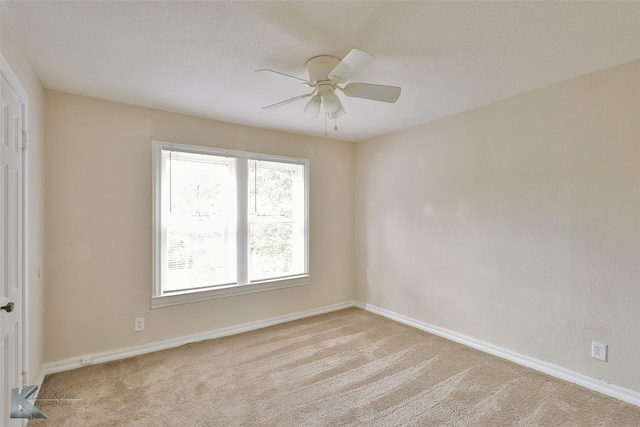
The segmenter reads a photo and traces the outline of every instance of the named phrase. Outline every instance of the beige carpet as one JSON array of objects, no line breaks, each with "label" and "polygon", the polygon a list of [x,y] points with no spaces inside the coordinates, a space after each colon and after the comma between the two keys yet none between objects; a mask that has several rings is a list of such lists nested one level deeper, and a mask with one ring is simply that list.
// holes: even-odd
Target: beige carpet
[{"label": "beige carpet", "polygon": [[50,419],[30,421],[29,427],[46,426],[84,427],[99,426],[385,426],[640,426],[640,408],[619,401],[358,309],[349,309],[260,330],[104,364],[91,366],[48,376],[41,391],[42,398],[35,403]]}]

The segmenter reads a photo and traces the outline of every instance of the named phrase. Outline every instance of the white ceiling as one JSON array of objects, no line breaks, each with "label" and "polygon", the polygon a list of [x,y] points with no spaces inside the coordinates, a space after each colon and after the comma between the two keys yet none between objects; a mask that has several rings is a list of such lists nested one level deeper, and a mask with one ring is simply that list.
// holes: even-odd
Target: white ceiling
[{"label": "white ceiling", "polygon": [[395,105],[341,96],[347,114],[338,120],[338,132],[329,123],[328,138],[359,141],[440,118],[587,73],[640,58],[640,2],[256,2],[23,1],[3,1],[45,88],[251,126],[323,137],[325,126],[323,118],[311,119],[302,112],[305,100],[272,110],[261,110],[264,106],[308,92],[307,88],[291,80],[253,71],[266,67],[306,79],[305,63],[310,57],[326,54],[342,57],[354,46],[372,54],[377,60],[350,81],[402,86],[402,94]]}]

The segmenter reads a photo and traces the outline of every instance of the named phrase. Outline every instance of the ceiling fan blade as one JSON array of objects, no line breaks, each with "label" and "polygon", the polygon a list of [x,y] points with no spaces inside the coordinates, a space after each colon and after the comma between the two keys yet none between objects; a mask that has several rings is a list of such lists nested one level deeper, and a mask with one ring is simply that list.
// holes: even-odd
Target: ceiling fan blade
[{"label": "ceiling fan blade", "polygon": [[392,103],[396,102],[400,95],[401,91],[401,87],[362,83],[349,83],[342,91],[348,96]]},{"label": "ceiling fan blade", "polygon": [[271,109],[279,107],[299,100],[308,97],[312,95],[313,94],[303,94],[305,95],[300,95],[274,104],[263,107],[262,109]]},{"label": "ceiling fan blade", "polygon": [[347,81],[354,75],[361,71],[375,59],[372,55],[359,49],[353,48],[336,66],[329,74],[328,76],[331,81],[335,83],[342,83]]},{"label": "ceiling fan blade", "polygon": [[273,73],[278,76],[281,77],[293,79],[298,80],[308,85],[309,85],[313,84],[307,80],[297,77],[283,73],[278,71],[267,69],[260,69],[255,71],[256,73],[260,72],[264,72]]}]

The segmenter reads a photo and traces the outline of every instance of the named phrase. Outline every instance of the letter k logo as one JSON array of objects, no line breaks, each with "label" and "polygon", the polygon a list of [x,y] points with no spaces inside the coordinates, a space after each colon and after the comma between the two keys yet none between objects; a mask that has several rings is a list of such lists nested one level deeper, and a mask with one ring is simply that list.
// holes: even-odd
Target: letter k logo
[{"label": "letter k logo", "polygon": [[38,387],[35,385],[25,387],[21,392],[19,388],[12,389],[12,396],[11,403],[10,418],[26,418],[30,419],[37,418],[47,418],[44,414],[31,403],[27,399],[37,391]]}]

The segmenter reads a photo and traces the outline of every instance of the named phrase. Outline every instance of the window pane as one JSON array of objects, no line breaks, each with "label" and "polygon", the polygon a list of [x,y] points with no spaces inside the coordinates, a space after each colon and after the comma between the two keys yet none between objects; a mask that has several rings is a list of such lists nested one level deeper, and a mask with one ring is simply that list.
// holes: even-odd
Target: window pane
[{"label": "window pane", "polygon": [[292,229],[292,224],[282,223],[268,223],[262,224],[258,223],[251,224],[250,267],[251,274],[250,279],[252,281],[289,275],[291,275],[293,270],[292,265],[293,258]]},{"label": "window pane", "polygon": [[304,186],[303,165],[251,160],[248,166],[249,201],[248,199],[250,248],[249,259],[249,281],[256,281],[300,274],[304,274]]},{"label": "window pane", "polygon": [[162,214],[164,230],[163,249],[163,288],[165,292],[212,286],[236,282],[236,200],[234,164],[232,159],[217,156],[165,151],[163,155],[163,184],[165,201]]}]

